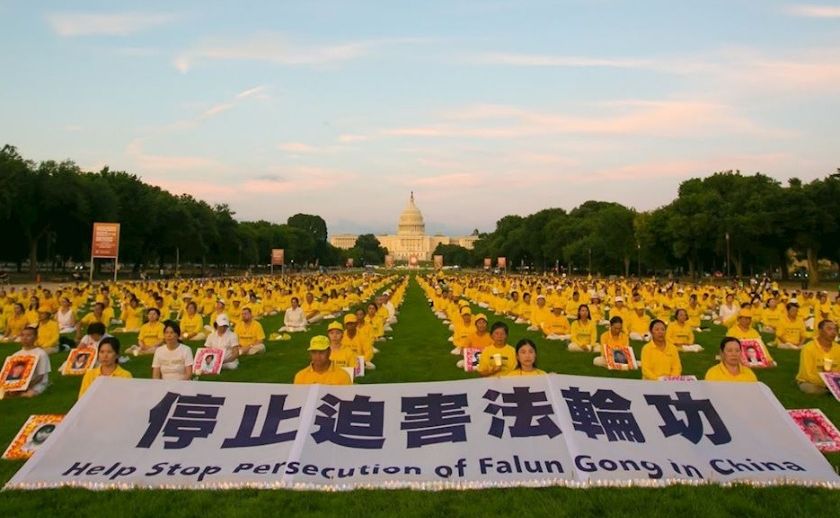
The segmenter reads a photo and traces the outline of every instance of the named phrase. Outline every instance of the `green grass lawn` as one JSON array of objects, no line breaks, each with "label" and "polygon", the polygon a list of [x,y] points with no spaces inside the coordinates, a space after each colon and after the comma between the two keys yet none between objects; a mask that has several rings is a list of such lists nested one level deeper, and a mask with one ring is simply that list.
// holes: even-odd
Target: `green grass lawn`
[{"label": "green grass lawn", "polygon": [[[627,512],[658,516],[691,515],[696,514],[754,516],[768,515],[815,516],[832,514],[840,505],[840,491],[787,487],[757,489],[742,486],[729,488],[715,487],[673,487],[661,489],[574,489],[559,488],[429,492],[377,490],[340,493],[238,490],[224,491],[152,491],[146,490],[94,492],[76,489],[32,491],[8,491],[0,493],[0,510],[11,517],[39,514],[71,515],[158,516],[172,514],[188,516],[293,515],[322,516],[484,516],[495,514],[626,516]],[[450,354],[449,331],[432,313],[418,284],[412,279],[390,340],[376,344],[381,351],[375,358],[377,369],[358,381],[362,383],[418,382],[473,378],[454,365],[458,358]],[[309,362],[305,349],[311,336],[325,333],[326,322],[313,327],[307,334],[294,334],[291,341],[269,342],[267,354],[242,359],[239,370],[222,372],[218,381],[291,383],[295,373]],[[74,404],[82,377],[65,377],[55,372],[68,353],[52,356],[51,388],[33,400],[0,400],[0,447],[5,448],[31,413],[66,413]],[[793,381],[798,364],[797,351],[772,350],[778,368],[757,371],[759,379],[770,387],[786,408],[821,408],[834,423],[840,423],[840,404],[830,396],[814,397],[800,393]],[[508,320],[512,343],[525,336],[537,341],[539,366],[546,371],[569,374],[639,378],[640,372],[612,372],[592,366],[592,354],[567,352],[564,345],[542,339],[540,335]],[[701,378],[714,359],[724,328],[716,327],[697,336],[706,351],[681,354],[685,373]],[[151,357],[133,359],[124,366],[136,377],[151,377]],[[0,484],[5,484],[23,463],[0,460]],[[267,334],[282,326],[282,315],[261,320]],[[4,343],[0,348],[0,360],[18,348]],[[837,469],[840,464],[840,455],[828,455],[828,461]],[[123,343],[132,343],[132,335],[118,335]],[[633,344],[638,358],[642,343]]]}]

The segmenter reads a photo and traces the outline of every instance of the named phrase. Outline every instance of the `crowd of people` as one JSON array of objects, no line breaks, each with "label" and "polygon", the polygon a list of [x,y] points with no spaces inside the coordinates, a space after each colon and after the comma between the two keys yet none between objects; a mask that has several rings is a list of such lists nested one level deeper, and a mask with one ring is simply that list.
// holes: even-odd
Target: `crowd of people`
[{"label": "crowd of people", "polygon": [[[114,283],[95,286],[81,284],[65,289],[29,288],[0,290],[0,340],[12,346],[21,345],[14,355],[30,355],[36,357],[36,369],[26,390],[4,393],[3,397],[32,397],[41,394],[48,386],[52,369],[50,357],[62,350],[90,350],[96,360],[84,373],[79,393],[80,398],[98,376],[131,377],[131,373],[120,365],[142,355],[152,355],[151,378],[169,380],[189,380],[203,373],[193,371],[194,351],[187,343],[223,351],[221,369],[238,369],[240,358],[265,353],[267,340],[289,340],[291,333],[305,332],[317,323],[329,320],[327,336],[316,337],[315,345],[327,340],[328,348],[319,350],[322,356],[332,357],[329,363],[346,376],[342,381],[349,383],[357,368],[375,369],[374,356],[378,351],[374,344],[382,340],[396,322],[408,279],[403,276],[359,275],[308,275],[228,279]],[[315,359],[317,347],[310,347],[312,362],[295,380],[300,382],[317,383],[324,371]],[[260,319],[283,313],[283,326],[267,335]],[[122,344],[117,335],[132,337],[131,343]]]},{"label": "crowd of people", "polygon": [[[752,367],[773,367],[772,347],[801,350],[796,382],[803,392],[819,394],[827,390],[820,373],[840,371],[840,346],[837,342],[837,322],[840,315],[840,296],[830,301],[826,293],[787,291],[771,283],[738,285],[680,284],[674,282],[588,279],[571,279],[560,276],[525,276],[478,274],[444,275],[438,273],[416,277],[434,313],[450,328],[451,353],[460,356],[456,366],[465,368],[465,350],[475,351],[479,376],[526,376],[546,373],[537,367],[537,342],[525,337],[510,345],[510,321],[542,335],[545,345],[564,347],[571,353],[591,354],[594,366],[625,370],[638,369],[645,381],[682,377],[682,355],[703,351],[695,338],[717,324],[727,330],[717,353],[718,363],[711,365],[703,378],[709,381],[757,381]],[[348,384],[357,375],[377,368],[374,360],[380,344],[396,322],[410,276],[350,275],[312,275],[78,285],[53,291],[45,288],[0,290],[0,330],[4,342],[21,344],[15,355],[37,356],[37,367],[27,390],[6,395],[35,397],[49,386],[50,357],[63,349],[86,348],[96,351],[96,360],[84,374],[79,393],[80,398],[98,376],[131,377],[121,365],[141,355],[152,355],[151,378],[169,380],[188,380],[205,373],[204,365],[193,371],[194,353],[189,343],[221,351],[221,369],[238,369],[241,358],[266,353],[268,341],[282,341],[323,321],[327,331],[308,340],[309,365],[295,375],[294,383]],[[266,334],[261,318],[282,315],[283,326]],[[635,358],[632,342],[641,345],[640,359]],[[133,338],[123,345],[114,334]]]},{"label": "crowd of people", "polygon": [[[541,333],[547,343],[557,342],[571,352],[593,354],[593,366],[623,369],[638,368],[644,380],[674,379],[683,375],[681,355],[703,351],[695,338],[715,325],[726,329],[716,356],[720,361],[709,368],[703,379],[710,381],[758,381],[751,367],[771,367],[776,365],[769,348],[801,350],[796,382],[803,392],[817,394],[826,393],[826,387],[820,372],[840,372],[840,349],[836,324],[840,319],[840,294],[831,301],[826,292],[800,292],[783,289],[773,282],[753,282],[738,285],[698,284],[682,285],[675,282],[585,279],[573,279],[562,276],[504,276],[480,274],[451,276],[430,275],[418,279],[436,316],[449,325],[453,354],[461,357],[466,349],[480,356],[476,371],[482,376],[540,374],[536,366],[536,345],[532,340],[522,339],[513,347],[508,344],[508,321],[528,326],[528,330]],[[636,362],[631,341],[641,342],[641,358]],[[459,359],[456,366],[464,367],[466,359]],[[494,315],[495,323],[489,324],[488,314]],[[598,325],[607,327],[600,335]]]}]

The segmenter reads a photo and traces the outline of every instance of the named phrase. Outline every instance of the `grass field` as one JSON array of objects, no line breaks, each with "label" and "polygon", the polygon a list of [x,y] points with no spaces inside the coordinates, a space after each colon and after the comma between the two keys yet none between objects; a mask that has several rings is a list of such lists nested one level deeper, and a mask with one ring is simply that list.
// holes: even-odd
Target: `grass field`
[{"label": "grass field", "polygon": [[[486,516],[490,514],[516,514],[564,516],[577,515],[624,516],[630,513],[658,516],[690,515],[789,516],[827,516],[840,507],[840,491],[787,487],[760,489],[740,486],[731,488],[711,487],[673,487],[662,489],[592,489],[580,490],[560,488],[491,490],[462,492],[360,491],[338,494],[307,492],[238,490],[223,492],[199,491],[124,491],[93,492],[73,489],[0,492],[0,510],[6,516],[59,515],[159,516],[172,514],[186,516],[304,515],[311,516]],[[448,329],[432,313],[418,284],[412,279],[391,339],[377,345],[381,351],[375,359],[378,368],[361,379],[362,383],[437,381],[473,377],[455,367],[456,357],[449,354]],[[307,364],[306,345],[311,335],[324,333],[327,323],[321,323],[305,334],[294,335],[290,342],[269,342],[267,354],[243,359],[238,371],[226,371],[217,379],[224,381],[290,383],[295,373]],[[0,444],[4,449],[30,414],[67,412],[75,402],[81,377],[63,377],[55,371],[67,355],[63,353],[52,357],[51,387],[42,395],[32,400],[7,400],[0,402]],[[821,408],[834,423],[840,423],[840,404],[830,396],[814,397],[800,393],[793,380],[798,364],[797,352],[772,350],[779,367],[756,372],[760,380],[770,386],[785,408]],[[538,342],[540,367],[547,371],[569,374],[639,378],[639,372],[617,373],[592,366],[592,354],[568,353],[563,346],[543,340],[539,335],[509,321],[512,343],[525,335]],[[684,373],[701,377],[712,363],[724,329],[717,327],[698,335],[705,352],[682,354]],[[151,357],[133,359],[124,366],[137,377],[151,377]],[[23,462],[1,461],[0,484],[4,484],[19,468]],[[276,330],[282,323],[282,315],[261,320],[267,333]],[[16,350],[16,346],[0,344],[0,360]],[[840,455],[829,455],[829,462],[837,469],[840,464]],[[131,343],[132,336],[120,336],[124,343]],[[633,344],[638,357],[642,343]]]}]

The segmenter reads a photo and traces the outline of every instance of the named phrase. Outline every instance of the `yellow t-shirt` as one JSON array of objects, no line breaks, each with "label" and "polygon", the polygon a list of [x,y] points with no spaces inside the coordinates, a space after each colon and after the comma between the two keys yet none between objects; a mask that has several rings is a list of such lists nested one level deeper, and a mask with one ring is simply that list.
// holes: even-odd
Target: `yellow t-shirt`
[{"label": "yellow t-shirt", "polygon": [[807,332],[804,321],[800,318],[791,320],[786,316],[778,322],[776,329],[776,335],[778,343],[787,343],[797,345],[801,345],[805,338]]},{"label": "yellow t-shirt", "polygon": [[678,322],[671,322],[666,331],[666,341],[675,345],[690,345],[694,344],[694,334],[692,328],[687,324],[681,324]]},{"label": "yellow t-shirt", "polygon": [[674,345],[666,341],[665,349],[661,349],[652,341],[646,344],[642,349],[642,378],[646,380],[657,380],[663,376],[680,376],[682,372],[682,368],[678,350]]},{"label": "yellow t-shirt", "polygon": [[336,350],[334,348],[331,352],[330,358],[336,367],[348,367],[355,368],[357,355],[351,348],[343,346]]},{"label": "yellow t-shirt", "polygon": [[820,386],[826,386],[819,374],[824,371],[825,359],[828,358],[832,360],[831,372],[840,372],[840,344],[834,343],[828,352],[821,347],[816,340],[812,340],[801,348],[799,369],[796,378],[797,382],[805,382]]},{"label": "yellow t-shirt", "polygon": [[252,320],[248,325],[241,321],[236,326],[235,331],[239,339],[240,346],[245,350],[254,344],[263,343],[265,339],[265,334],[262,326],[257,320]]},{"label": "yellow t-shirt", "polygon": [[524,371],[519,368],[517,368],[503,375],[505,376],[535,376],[544,375],[547,373],[540,369],[535,368],[529,371]]},{"label": "yellow t-shirt", "polygon": [[205,330],[204,329],[203,318],[198,312],[193,315],[185,314],[180,322],[182,334],[188,334],[189,336],[193,336]]},{"label": "yellow t-shirt", "polygon": [[493,341],[491,337],[489,332],[484,332],[486,333],[480,335],[476,332],[472,332],[468,339],[468,343],[467,347],[480,349],[482,350],[492,345]]},{"label": "yellow t-shirt", "polygon": [[[90,386],[97,377],[102,376],[101,371],[101,367],[97,366],[98,367],[91,368],[86,371],[83,377],[78,397],[81,398],[83,394],[87,391]],[[112,377],[125,378],[133,378],[132,374],[118,365],[117,364],[116,368],[110,376]]]},{"label": "yellow t-shirt", "polygon": [[138,342],[141,346],[150,347],[160,344],[164,338],[164,325],[160,322],[156,322],[152,323],[148,322],[141,326],[138,335]]},{"label": "yellow t-shirt", "polygon": [[718,364],[708,369],[704,378],[705,381],[720,382],[758,382],[757,378],[754,372],[747,366],[741,365],[739,373],[736,375],[732,375],[728,369],[721,363]]},{"label": "yellow t-shirt", "polygon": [[542,331],[546,334],[564,335],[571,334],[571,327],[567,318],[565,315],[556,315],[552,313],[549,313],[545,320],[541,324]]},{"label": "yellow t-shirt", "polygon": [[[493,374],[503,376],[515,369],[517,364],[516,351],[512,346],[508,345],[501,347],[497,347],[493,344],[484,348],[479,361],[478,370],[481,375],[485,376]],[[493,373],[491,368],[495,365],[493,356],[497,354],[501,355],[501,370],[497,371]]]},{"label": "yellow t-shirt", "polygon": [[589,320],[585,325],[579,320],[575,320],[571,325],[571,341],[580,346],[591,348],[592,345],[596,343],[597,337],[597,327],[594,320]]},{"label": "yellow t-shirt", "polygon": [[321,373],[315,372],[311,365],[299,371],[294,378],[294,384],[314,384],[337,385],[351,385],[352,381],[348,373],[332,362],[330,366],[325,372]]},{"label": "yellow t-shirt", "polygon": [[60,330],[57,321],[53,320],[50,320],[46,322],[40,323],[38,327],[38,333],[35,345],[43,348],[51,348],[57,346],[59,342]]}]

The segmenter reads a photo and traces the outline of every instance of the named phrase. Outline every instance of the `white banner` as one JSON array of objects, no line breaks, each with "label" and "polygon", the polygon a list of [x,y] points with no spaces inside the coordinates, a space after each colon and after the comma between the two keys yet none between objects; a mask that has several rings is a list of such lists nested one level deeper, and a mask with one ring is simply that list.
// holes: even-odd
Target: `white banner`
[{"label": "white banner", "polygon": [[838,476],[764,385],[693,382],[657,382],[553,375],[426,383],[360,385],[339,387],[99,378],[46,442],[9,482],[5,488],[26,489],[63,486],[103,488],[227,488],[244,487],[309,489],[398,488],[432,489],[562,485],[583,486],[615,483],[641,485],[744,482],[808,484],[840,487]]}]

